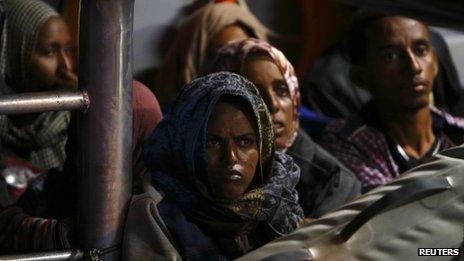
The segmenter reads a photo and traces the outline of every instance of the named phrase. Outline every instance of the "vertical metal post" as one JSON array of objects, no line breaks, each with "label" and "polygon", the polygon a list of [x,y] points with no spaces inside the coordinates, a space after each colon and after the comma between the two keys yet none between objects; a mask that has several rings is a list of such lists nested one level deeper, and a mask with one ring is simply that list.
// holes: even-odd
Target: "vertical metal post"
[{"label": "vertical metal post", "polygon": [[81,168],[79,180],[78,226],[79,240],[81,249],[104,260],[119,260],[121,251],[110,251],[121,244],[125,218],[131,193],[131,185],[132,175],[131,171],[132,115],[132,46],[133,0],[89,0],[82,1],[79,38],[79,89],[87,89],[92,105],[87,112],[80,117],[79,139],[81,144],[80,157]]}]

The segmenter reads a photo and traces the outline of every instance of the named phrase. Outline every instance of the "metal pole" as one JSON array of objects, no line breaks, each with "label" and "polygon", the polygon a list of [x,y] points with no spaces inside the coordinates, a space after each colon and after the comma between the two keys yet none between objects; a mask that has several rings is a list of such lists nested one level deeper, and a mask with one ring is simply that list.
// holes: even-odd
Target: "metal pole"
[{"label": "metal pole", "polygon": [[79,138],[81,146],[80,154],[81,168],[79,182],[78,228],[80,247],[94,258],[100,258],[104,260],[119,260],[121,252],[119,247],[122,240],[125,218],[131,194],[132,120],[132,44],[133,0],[96,0],[94,1],[82,1],[80,24],[79,51],[79,89],[87,89],[92,105],[85,114],[81,115],[80,121]]},{"label": "metal pole", "polygon": [[82,251],[76,250],[68,250],[64,251],[60,251],[46,252],[36,253],[24,254],[12,255],[0,256],[0,261],[15,261],[19,260],[24,261],[40,261],[44,260],[49,261],[74,260],[78,260],[82,259],[83,255]]},{"label": "metal pole", "polygon": [[50,111],[75,110],[84,110],[89,107],[90,101],[86,91],[77,91],[73,92],[69,91],[52,91],[48,92],[24,93],[19,94],[1,95],[0,98],[0,115],[19,114],[35,113],[39,112]]}]

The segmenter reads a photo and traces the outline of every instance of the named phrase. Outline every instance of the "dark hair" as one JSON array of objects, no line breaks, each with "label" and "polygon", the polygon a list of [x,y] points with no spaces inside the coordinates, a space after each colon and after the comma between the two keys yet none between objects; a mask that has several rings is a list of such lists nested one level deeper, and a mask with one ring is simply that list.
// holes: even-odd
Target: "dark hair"
[{"label": "dark hair", "polygon": [[[366,58],[367,50],[369,44],[369,40],[367,34],[368,29],[373,25],[379,20],[386,17],[399,15],[397,14],[391,14],[372,12],[363,11],[359,11],[353,18],[350,28],[347,33],[346,42],[345,40],[344,46],[346,56],[351,64],[359,65],[366,62]],[[420,22],[429,29],[427,25],[422,21],[415,18],[411,18]]]},{"label": "dark hair", "polygon": [[354,15],[351,25],[347,32],[347,36],[344,45],[345,55],[349,62],[352,64],[358,65],[364,63],[366,60],[366,53],[368,45],[368,40],[367,31],[374,22],[387,16],[386,14],[369,12],[361,11]]}]

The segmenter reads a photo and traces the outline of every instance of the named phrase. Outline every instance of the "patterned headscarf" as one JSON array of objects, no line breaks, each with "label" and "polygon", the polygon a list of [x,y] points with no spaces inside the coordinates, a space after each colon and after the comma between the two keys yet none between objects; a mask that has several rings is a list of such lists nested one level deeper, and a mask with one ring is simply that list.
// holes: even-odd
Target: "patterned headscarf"
[{"label": "patterned headscarf", "polygon": [[[174,103],[170,112],[157,127],[145,145],[143,154],[146,165],[151,172],[152,177],[155,183],[186,212],[191,221],[221,237],[228,233],[236,241],[224,243],[225,248],[235,247],[235,251],[243,253],[249,249],[239,242],[239,236],[248,235],[256,226],[260,222],[265,222],[282,234],[288,233],[295,229],[302,217],[303,213],[298,203],[298,196],[295,187],[299,179],[299,169],[290,157],[273,151],[273,135],[271,119],[267,109],[253,84],[244,78],[236,74],[222,72],[201,77],[184,87]],[[254,114],[257,126],[259,157],[259,163],[256,175],[261,175],[261,181],[257,188],[247,192],[239,199],[231,201],[218,200],[211,196],[201,177],[205,175],[206,130],[208,121],[216,103],[225,95],[237,97],[249,104]]]},{"label": "patterned headscarf", "polygon": [[287,59],[282,52],[272,46],[268,43],[262,40],[252,38],[244,40],[231,42],[218,50],[216,58],[209,67],[204,70],[208,72],[229,71],[234,72],[239,74],[243,74],[244,67],[247,60],[251,55],[258,54],[267,55],[276,64],[283,76],[289,89],[290,97],[293,103],[293,117],[294,135],[287,143],[284,151],[292,145],[297,135],[299,127],[299,110],[301,105],[299,88],[298,84],[298,80],[292,65]]},{"label": "patterned headscarf", "polygon": [[[30,67],[33,54],[36,48],[39,32],[48,19],[60,15],[41,0],[5,0],[6,21],[2,32],[0,62],[0,68],[3,74],[10,79],[10,83],[20,86],[27,84],[30,76]],[[61,169],[65,159],[65,146],[67,138],[67,130],[70,120],[70,113],[65,111],[43,113],[30,125],[19,128],[15,126],[7,116],[0,115],[0,142],[32,163],[44,169],[56,168]],[[14,89],[2,84],[0,90],[0,95],[14,93]]]},{"label": "patterned headscarf", "polygon": [[162,104],[169,103],[173,101],[180,90],[183,86],[199,76],[199,71],[205,61],[207,54],[207,49],[213,37],[225,27],[237,23],[249,30],[253,37],[261,39],[267,39],[268,29],[248,10],[245,7],[230,3],[211,3],[199,9],[188,17],[181,23],[176,38],[171,46],[167,55],[163,66],[158,73],[155,86],[156,90],[156,94]]}]

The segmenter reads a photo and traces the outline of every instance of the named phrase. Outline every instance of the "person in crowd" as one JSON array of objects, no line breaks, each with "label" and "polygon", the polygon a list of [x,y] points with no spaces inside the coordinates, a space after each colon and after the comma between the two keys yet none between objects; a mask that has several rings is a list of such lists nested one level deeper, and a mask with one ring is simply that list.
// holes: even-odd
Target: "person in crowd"
[{"label": "person in crowd", "polygon": [[296,188],[299,194],[299,201],[307,217],[317,217],[343,204],[356,196],[360,194],[360,185],[355,176],[337,160],[313,141],[299,126],[299,119],[300,99],[298,81],[292,66],[283,53],[262,40],[252,38],[243,40],[234,41],[227,44],[217,52],[217,56],[208,71],[229,71],[241,74],[247,78],[256,86],[267,105],[272,116],[274,132],[276,137],[275,142],[276,149],[286,153],[294,158],[295,162],[301,169],[300,180]]},{"label": "person in crowd", "polygon": [[199,9],[184,19],[179,28],[175,39],[168,52],[163,65],[158,72],[155,82],[155,92],[160,101],[163,106],[168,106],[175,98],[180,89],[185,85],[197,77],[201,68],[215,50],[229,41],[253,37],[267,40],[268,30],[263,26],[251,12],[244,7],[233,3],[223,3],[211,3]]},{"label": "person in crowd", "polygon": [[[74,63],[71,54],[69,29],[66,24],[56,11],[40,1],[21,1],[5,0],[6,20],[2,35],[2,52],[0,58],[0,67],[5,77],[6,84],[1,85],[0,94],[46,91],[62,89],[77,89],[77,77],[74,71]],[[70,113],[66,111],[22,115],[0,116],[0,139],[3,147],[43,169],[49,169],[54,168],[61,169],[66,158],[64,148],[67,137],[67,129],[70,119]]]},{"label": "person in crowd", "polygon": [[[74,136],[69,126],[72,121],[70,111],[47,112],[30,115],[0,115],[0,232],[0,253],[12,253],[20,251],[31,251],[70,248],[69,226],[72,222],[68,215],[76,205],[72,203],[76,196],[75,191],[76,184],[69,173],[77,168],[65,168],[65,161],[76,152],[71,145],[67,150],[64,145]],[[71,54],[69,29],[61,16],[44,2],[36,0],[5,0],[4,5],[5,21],[1,39],[2,51],[0,57],[0,67],[6,81],[0,80],[0,94],[4,94],[65,89],[74,91],[77,87],[77,77],[74,71],[74,60]],[[142,143],[151,133],[162,117],[161,110],[156,98],[148,88],[137,81],[133,81],[133,192],[138,194],[143,176],[146,170],[141,157]]]},{"label": "person in crowd", "polygon": [[[303,105],[317,112],[332,118],[342,118],[350,116],[360,110],[372,97],[368,90],[358,86],[350,80],[349,73],[350,63],[345,54],[345,50],[348,33],[325,51],[323,55],[316,60],[309,71],[304,78],[301,89]],[[454,115],[462,117],[464,115],[463,102],[464,104],[463,93],[457,71],[451,57],[449,49],[442,35],[435,30],[430,30],[429,35],[430,41],[437,55],[439,70],[434,82],[433,91],[433,104],[437,107],[446,111]]]},{"label": "person in crowd", "polygon": [[320,140],[320,144],[333,154],[356,174],[365,190],[387,183],[403,172],[426,161],[432,155],[439,151],[463,143],[464,121],[436,108],[431,105],[430,98],[438,70],[437,57],[429,39],[429,29],[423,22],[405,17],[368,13],[364,13],[356,19],[349,34],[350,75],[353,82],[369,91],[373,97],[372,102],[368,103],[356,114],[346,119],[337,120],[329,125]]},{"label": "person in crowd", "polygon": [[[69,29],[62,17],[53,9],[41,1],[35,0],[5,0],[6,21],[2,36],[2,52],[0,58],[0,66],[3,70],[6,84],[0,84],[0,94],[31,92],[65,89],[72,90],[77,89],[77,77],[74,66],[75,62],[71,50]],[[64,111],[22,115],[0,116],[0,135],[2,146],[45,171],[54,168],[61,170],[66,157],[64,148],[67,140],[67,131],[70,119],[70,112]],[[141,82],[133,81],[134,128],[134,154],[140,154],[142,141],[149,135],[162,116],[156,97]],[[140,160],[135,160],[133,164],[139,164],[139,166],[134,168],[136,172],[140,171]]]},{"label": "person in crowd", "polygon": [[[142,254],[147,258],[161,258],[160,254],[174,245],[181,258],[187,260],[218,260],[235,258],[272,240],[295,229],[303,218],[303,212],[298,202],[298,194],[294,188],[299,178],[299,169],[293,162],[292,158],[283,153],[274,151],[273,141],[272,120],[264,103],[252,83],[237,74],[222,72],[198,78],[184,87],[175,102],[169,114],[163,119],[145,145],[143,155],[153,181],[153,186],[165,197],[147,202],[154,211],[144,211],[145,207],[140,208],[134,207],[129,210],[126,237],[123,244],[123,257],[131,260]],[[161,240],[160,228],[166,225],[168,235],[172,235],[172,240]],[[137,244],[146,236],[151,237],[149,247]],[[144,247],[148,247],[159,255],[153,255],[148,251],[139,251]],[[152,225],[145,226],[147,219]]]}]

